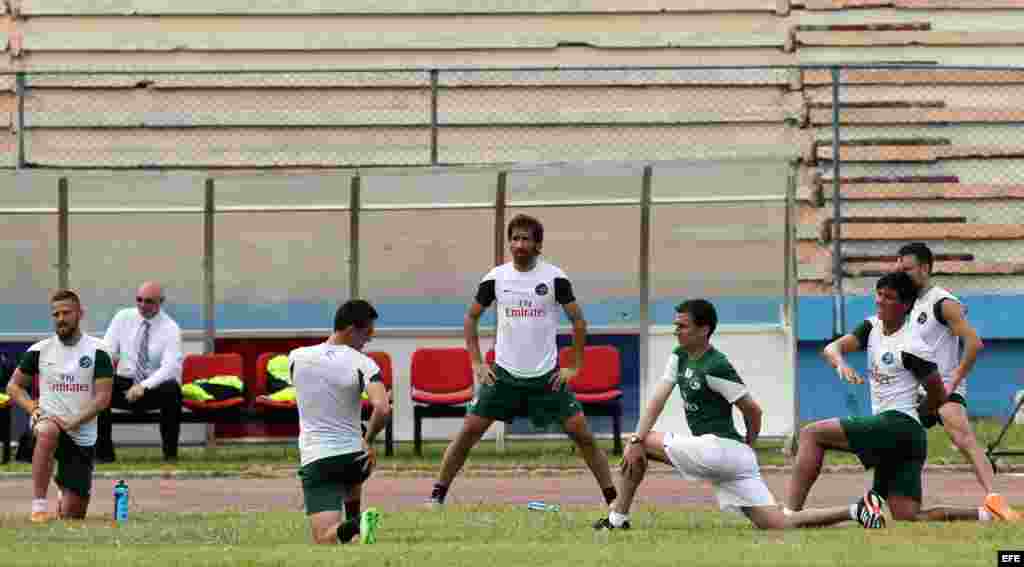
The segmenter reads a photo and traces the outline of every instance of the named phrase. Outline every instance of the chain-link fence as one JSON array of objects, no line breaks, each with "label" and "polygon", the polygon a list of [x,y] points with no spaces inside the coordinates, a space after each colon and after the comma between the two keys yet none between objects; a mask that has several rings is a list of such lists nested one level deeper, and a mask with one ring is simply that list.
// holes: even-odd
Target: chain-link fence
[{"label": "chain-link fence", "polygon": [[[726,67],[313,70],[285,72],[17,73],[0,83],[7,90],[12,127],[5,144],[8,165],[20,171],[49,169],[272,170],[338,169],[351,170],[398,166],[459,166],[570,163],[576,173],[538,166],[541,173],[510,174],[509,204],[557,201],[564,195],[583,195],[568,185],[587,185],[585,200],[630,200],[644,163],[666,163],[651,186],[655,219],[672,217],[708,247],[721,246],[751,269],[767,256],[725,243],[757,239],[758,221],[778,221],[779,211],[750,216],[732,209],[739,198],[780,191],[790,163],[798,164],[793,227],[794,284],[804,296],[835,297],[834,330],[845,330],[848,303],[868,295],[875,277],[891,267],[900,244],[921,239],[937,252],[936,276],[961,295],[1005,294],[1019,289],[1024,270],[1021,251],[1024,150],[1015,139],[1024,112],[1014,106],[1024,82],[1024,70],[916,65],[879,66]],[[707,287],[687,279],[687,290],[730,289],[735,296],[754,295],[777,285],[747,273],[712,279]],[[269,178],[259,183],[288,189],[273,205],[315,203],[346,206],[337,195]],[[423,184],[435,202],[491,202],[474,196],[462,176],[440,184]],[[668,200],[713,196],[728,202],[701,205],[690,219],[656,203],[662,191]],[[191,189],[150,191],[137,187],[157,204],[200,206],[200,195]],[[109,178],[85,193],[73,192],[72,206],[112,206]],[[652,290],[680,291],[670,268],[659,265],[652,274]],[[365,193],[371,201],[387,193],[379,181]],[[239,232],[248,216],[224,217]],[[681,248],[691,233],[678,227]],[[348,238],[342,231],[321,237]]]},{"label": "chain-link fence", "polygon": [[544,162],[709,159],[750,155],[790,157],[796,145],[795,130],[783,126],[800,115],[799,95],[782,90],[792,69],[650,69],[570,70],[534,69],[258,73],[56,74],[19,74],[14,80],[15,128],[12,157],[18,166],[56,168],[112,168],[335,167]]},{"label": "chain-link fence", "polygon": [[[805,76],[804,94],[808,104],[808,124],[814,133],[814,170],[809,177],[818,208],[813,214],[821,237],[821,259],[837,294],[855,296],[854,303],[842,300],[840,311],[863,311],[864,296],[870,297],[876,277],[893,268],[901,245],[916,241],[925,242],[935,254],[934,281],[963,297],[1018,294],[1024,282],[1024,223],[1024,185],[1024,145],[1019,131],[1023,115],[1015,103],[1024,87],[1024,70],[959,68],[897,67],[888,69],[846,68],[819,70]],[[849,330],[854,321],[848,312],[845,318],[836,317],[837,331]],[[987,308],[988,299],[980,298],[965,304]]]}]

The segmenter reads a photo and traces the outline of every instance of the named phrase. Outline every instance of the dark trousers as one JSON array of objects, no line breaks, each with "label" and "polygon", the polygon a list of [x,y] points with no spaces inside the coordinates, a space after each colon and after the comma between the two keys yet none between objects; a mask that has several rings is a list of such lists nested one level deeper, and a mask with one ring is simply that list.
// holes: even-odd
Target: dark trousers
[{"label": "dark trousers", "polygon": [[[114,380],[111,407],[142,412],[156,409],[160,409],[160,430],[164,459],[177,459],[182,409],[182,395],[180,386],[175,380],[164,382],[154,389],[147,390],[144,395],[133,403],[128,402],[125,395],[134,383],[133,379],[117,376]],[[115,456],[112,435],[112,420],[110,408],[98,414],[98,436],[96,446],[96,458],[102,461],[113,461]]]}]

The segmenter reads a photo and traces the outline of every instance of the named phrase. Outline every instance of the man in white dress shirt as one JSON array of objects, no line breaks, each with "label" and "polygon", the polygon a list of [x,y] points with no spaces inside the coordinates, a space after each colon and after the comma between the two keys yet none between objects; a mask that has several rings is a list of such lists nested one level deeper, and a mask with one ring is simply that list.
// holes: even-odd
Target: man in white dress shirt
[{"label": "man in white dress shirt", "polygon": [[[160,409],[160,428],[164,460],[174,462],[177,458],[182,406],[181,379],[183,358],[181,329],[175,321],[160,308],[165,299],[160,283],[146,281],[138,289],[136,296],[136,308],[123,308],[113,318],[103,337],[115,364],[115,377],[111,407],[136,411]],[[96,446],[96,457],[99,462],[113,462],[115,458],[110,409],[99,415],[99,435]]]}]

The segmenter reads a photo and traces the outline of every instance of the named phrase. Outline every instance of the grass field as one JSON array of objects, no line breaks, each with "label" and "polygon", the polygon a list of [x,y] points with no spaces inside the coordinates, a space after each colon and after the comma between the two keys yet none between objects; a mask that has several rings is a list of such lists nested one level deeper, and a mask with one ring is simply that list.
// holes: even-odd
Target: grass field
[{"label": "grass field", "polygon": [[495,567],[509,565],[676,565],[725,567],[735,565],[848,565],[854,567],[919,565],[996,565],[996,550],[1019,548],[1024,538],[1024,526],[1017,524],[899,524],[884,530],[867,531],[850,522],[840,527],[784,532],[756,532],[744,518],[715,511],[638,507],[632,514],[634,528],[628,532],[594,532],[589,525],[603,513],[597,508],[570,508],[558,513],[528,511],[523,507],[450,507],[438,512],[417,509],[384,515],[376,546],[312,546],[304,517],[299,512],[138,515],[119,528],[99,520],[74,523],[29,524],[24,516],[0,515],[0,563],[6,566],[47,565],[77,565],[187,566],[226,565],[295,567],[319,565],[407,565],[421,567],[464,565]]},{"label": "grass field", "polygon": [[[213,471],[227,473],[240,473],[258,467],[296,467],[299,459],[295,442],[276,445],[222,445],[212,449],[197,447],[182,447],[175,469],[183,471]],[[536,441],[509,440],[506,453],[497,453],[494,441],[483,441],[472,451],[467,467],[537,467],[544,468],[581,467],[584,463],[567,439]],[[397,443],[394,457],[384,457],[382,444],[378,446],[379,468],[385,470],[391,468],[406,471],[436,471],[448,442],[426,442],[423,457],[413,455],[412,443]],[[124,447],[118,450],[119,462],[112,464],[97,464],[97,471],[146,471],[164,468],[159,448]],[[940,426],[929,429],[929,464],[966,464],[965,460],[955,448]],[[762,466],[787,464],[779,441],[763,440],[758,443],[759,462]],[[975,430],[983,447],[997,436],[1003,423],[988,419],[975,420]],[[1024,449],[1024,427],[1010,428],[1002,447]],[[826,465],[859,464],[855,455],[831,452],[826,457]],[[30,464],[12,462],[0,471],[30,472]],[[1024,463],[1022,457],[1001,457],[1004,463]],[[601,440],[601,444],[610,455],[612,445],[611,440]],[[616,462],[618,457],[609,455]]]}]

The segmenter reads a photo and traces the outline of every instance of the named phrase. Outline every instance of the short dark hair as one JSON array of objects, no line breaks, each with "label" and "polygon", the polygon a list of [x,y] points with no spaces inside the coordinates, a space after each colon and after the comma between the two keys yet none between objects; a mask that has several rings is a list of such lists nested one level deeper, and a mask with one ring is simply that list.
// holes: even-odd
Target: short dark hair
[{"label": "short dark hair", "polygon": [[708,338],[713,334],[716,329],[718,320],[716,310],[712,303],[705,299],[692,299],[683,302],[676,306],[675,311],[680,314],[685,313],[689,314],[693,322],[698,326],[705,326],[710,328]]},{"label": "short dark hair", "polygon": [[884,275],[876,282],[876,290],[889,289],[896,291],[897,296],[901,303],[912,305],[916,299],[918,290],[910,276],[904,272],[892,272]]},{"label": "short dark hair", "polygon": [[929,247],[925,244],[921,242],[915,242],[904,245],[899,249],[898,253],[900,257],[907,256],[914,256],[918,263],[923,265],[927,265],[929,273],[932,271],[934,259],[933,254]]},{"label": "short dark hair", "polygon": [[507,238],[511,240],[513,231],[519,229],[524,229],[528,231],[535,242],[539,243],[543,242],[544,231],[543,226],[539,220],[531,216],[523,214],[518,214],[509,222],[507,230]]},{"label": "short dark hair", "polygon": [[372,322],[378,318],[378,314],[374,307],[367,301],[359,299],[354,299],[346,302],[337,309],[334,321],[334,331],[340,331],[352,326],[361,329],[367,328]]},{"label": "short dark hair", "polygon": [[73,291],[69,289],[57,289],[51,296],[51,303],[62,301],[71,301],[80,306],[81,304],[79,296]]}]

